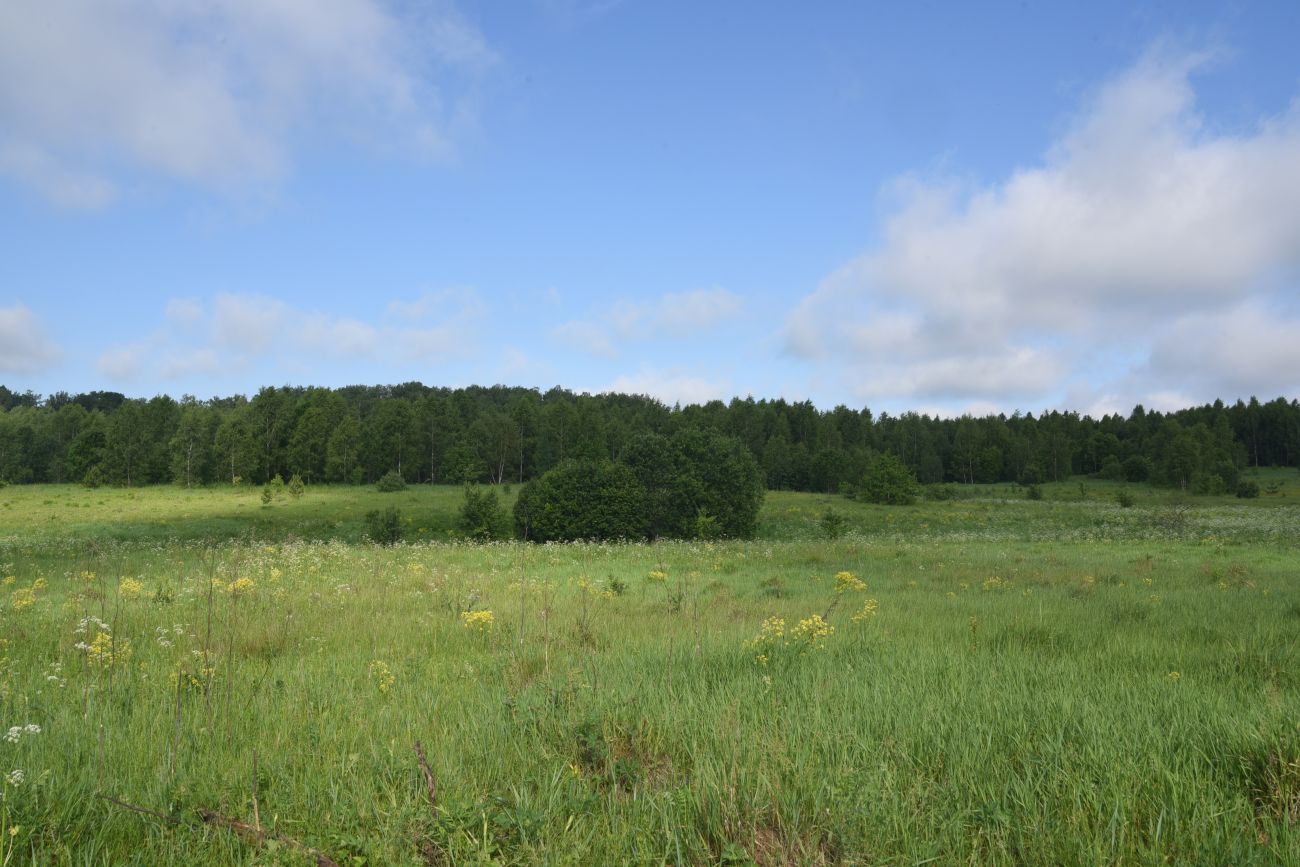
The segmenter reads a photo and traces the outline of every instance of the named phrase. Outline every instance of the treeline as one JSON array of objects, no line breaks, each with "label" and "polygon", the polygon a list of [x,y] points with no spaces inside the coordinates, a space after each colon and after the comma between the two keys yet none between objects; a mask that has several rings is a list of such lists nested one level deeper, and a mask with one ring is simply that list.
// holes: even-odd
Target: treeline
[{"label": "treeline", "polygon": [[1300,461],[1300,402],[1286,400],[1221,402],[1166,414],[1135,408],[1127,417],[1112,414],[1096,419],[1070,412],[946,419],[911,413],[895,416],[842,406],[822,412],[810,403],[745,399],[674,408],[642,395],[577,394],[557,387],[545,392],[501,386],[448,389],[410,383],[394,386],[352,386],[341,388],[266,387],[252,397],[131,399],[114,392],[18,394],[0,385],[0,482],[98,482],[114,485],[252,483],[298,474],[306,483],[371,483],[391,470],[409,482],[524,482],[569,460],[617,462],[635,435],[648,432],[669,436],[690,429],[713,430],[739,438],[758,461],[769,488],[835,492],[858,483],[875,453],[896,453],[922,483],[1042,482],[1083,474],[1176,486],[1207,493],[1233,489],[1240,471],[1249,466],[1297,466]]}]

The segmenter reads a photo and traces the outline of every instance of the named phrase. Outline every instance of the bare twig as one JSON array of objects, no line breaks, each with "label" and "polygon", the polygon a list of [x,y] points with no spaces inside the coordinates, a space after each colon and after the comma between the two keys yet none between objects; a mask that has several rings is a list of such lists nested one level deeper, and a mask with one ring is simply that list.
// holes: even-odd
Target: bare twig
[{"label": "bare twig", "polygon": [[98,797],[121,808],[153,817],[168,823],[178,825],[183,823],[180,819],[147,808],[136,806],[104,794],[99,794]]},{"label": "bare twig", "polygon": [[414,742],[414,749],[424,780],[431,806],[436,808],[437,804],[437,792],[434,778],[419,741]]},{"label": "bare twig", "polygon": [[254,818],[254,826],[259,832],[261,831],[258,795],[257,751],[253,748],[252,755],[252,802]]},{"label": "bare twig", "polygon": [[283,835],[265,832],[251,825],[230,818],[211,810],[200,808],[198,812],[204,823],[227,828],[253,845],[259,845],[269,839],[279,842],[299,853],[313,858],[318,867],[340,867],[335,861],[325,854],[292,838]]}]

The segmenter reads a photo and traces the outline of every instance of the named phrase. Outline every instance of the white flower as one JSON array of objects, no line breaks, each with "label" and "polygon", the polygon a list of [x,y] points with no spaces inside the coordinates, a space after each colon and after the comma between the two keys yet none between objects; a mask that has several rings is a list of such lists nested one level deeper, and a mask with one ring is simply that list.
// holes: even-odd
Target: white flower
[{"label": "white flower", "polygon": [[16,787],[21,785],[25,778],[25,772],[21,769],[15,769],[6,776],[6,782],[10,785]]}]

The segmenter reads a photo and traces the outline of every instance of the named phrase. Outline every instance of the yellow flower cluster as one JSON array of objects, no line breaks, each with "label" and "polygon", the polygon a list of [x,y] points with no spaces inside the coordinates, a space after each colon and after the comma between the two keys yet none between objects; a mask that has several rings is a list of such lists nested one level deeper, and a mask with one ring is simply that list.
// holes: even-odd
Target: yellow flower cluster
[{"label": "yellow flower cluster", "polygon": [[391,672],[387,665],[383,661],[375,660],[369,665],[369,673],[377,688],[381,694],[387,694],[395,682],[395,677]]},{"label": "yellow flower cluster", "polygon": [[478,611],[468,611],[462,612],[461,617],[462,622],[465,627],[482,633],[490,631],[493,627],[495,623],[493,612],[489,610],[482,610]]},{"label": "yellow flower cluster", "polygon": [[86,649],[87,656],[91,664],[102,669],[107,669],[126,664],[129,660],[132,652],[130,641],[124,638],[115,639],[110,635],[104,632],[98,632],[93,640]]},{"label": "yellow flower cluster", "polygon": [[241,577],[230,583],[225,590],[232,596],[237,597],[251,594],[255,589],[255,583],[251,578],[245,577]]},{"label": "yellow flower cluster", "polygon": [[647,576],[647,580],[656,583],[661,583],[667,580],[667,573],[660,569],[650,570]]},{"label": "yellow flower cluster", "polygon": [[121,581],[118,588],[120,597],[129,599],[139,597],[144,589],[143,584],[135,579],[127,577]]},{"label": "yellow flower cluster", "polygon": [[282,578],[283,572],[278,568],[273,567],[270,571],[269,578],[271,582],[277,582]]},{"label": "yellow flower cluster", "polygon": [[864,582],[852,573],[848,571],[841,571],[834,576],[835,584],[835,592],[842,593],[850,591],[855,592],[861,592],[867,589],[865,582]]},{"label": "yellow flower cluster", "polygon": [[29,587],[16,590],[11,594],[11,608],[15,611],[20,611],[33,605],[36,600],[36,593],[34,588]]},{"label": "yellow flower cluster", "polygon": [[992,576],[984,581],[982,587],[984,591],[1007,589],[1011,586],[1010,582],[998,576]]},{"label": "yellow flower cluster", "polygon": [[861,610],[850,617],[853,622],[862,622],[875,616],[878,608],[878,601],[875,599],[867,599]]},{"label": "yellow flower cluster", "polygon": [[747,642],[745,647],[756,651],[755,661],[762,665],[767,665],[772,650],[786,645],[785,619],[778,617],[770,617],[765,619],[757,636]]},{"label": "yellow flower cluster", "polygon": [[818,649],[824,649],[826,641],[835,631],[834,627],[826,623],[820,615],[815,614],[800,621],[790,634],[794,642],[801,645],[803,650]]}]

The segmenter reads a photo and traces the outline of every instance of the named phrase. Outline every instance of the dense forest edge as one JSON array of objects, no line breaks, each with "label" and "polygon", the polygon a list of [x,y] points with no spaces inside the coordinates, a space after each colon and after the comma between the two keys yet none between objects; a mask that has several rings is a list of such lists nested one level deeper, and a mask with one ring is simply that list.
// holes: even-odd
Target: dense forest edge
[{"label": "dense forest edge", "polygon": [[840,405],[826,412],[805,401],[739,399],[670,407],[648,396],[611,393],[595,395],[507,386],[447,388],[408,383],[394,386],[264,387],[255,396],[130,398],[115,392],[40,395],[0,388],[0,482],[137,486],[170,483],[188,486],[266,482],[298,475],[305,483],[371,483],[393,473],[405,483],[527,482],[569,461],[619,462],[640,433],[671,437],[690,430],[711,431],[738,439],[757,461],[769,489],[851,493],[878,454],[893,454],[923,483],[1042,483],[1082,475],[1167,486],[1202,495],[1237,491],[1242,469],[1300,466],[1300,400],[1218,402],[1168,413],[1135,408],[1127,417],[1116,414],[1095,419],[1072,411],[944,418],[909,412],[896,416]]}]

